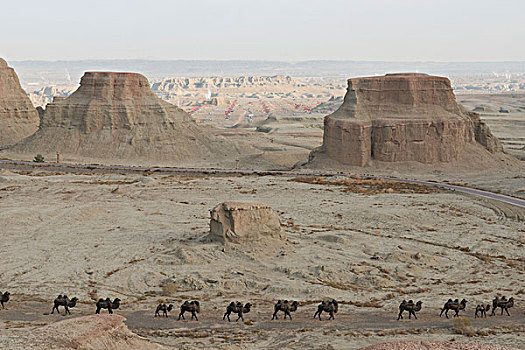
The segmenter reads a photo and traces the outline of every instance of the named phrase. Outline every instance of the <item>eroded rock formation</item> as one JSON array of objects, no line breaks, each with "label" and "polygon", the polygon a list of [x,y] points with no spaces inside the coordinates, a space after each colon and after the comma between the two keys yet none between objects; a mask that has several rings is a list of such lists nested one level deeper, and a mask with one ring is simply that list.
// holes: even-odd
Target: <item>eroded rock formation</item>
[{"label": "eroded rock formation", "polygon": [[48,325],[32,330],[29,336],[24,336],[16,335],[9,338],[4,336],[2,345],[6,348],[19,349],[88,349],[92,350],[113,349],[137,349],[154,350],[166,349],[166,347],[156,343],[151,342],[131,332],[124,323],[125,319],[123,316],[103,314],[105,315],[94,315],[72,318],[52,323]]},{"label": "eroded rock formation", "polygon": [[343,164],[361,166],[365,166],[371,159],[385,162],[414,161],[425,163],[449,162],[457,159],[467,143],[474,143],[478,142],[492,152],[501,151],[501,147],[486,125],[479,120],[479,116],[465,111],[456,101],[448,78],[411,73],[380,76],[349,79],[347,92],[342,105],[337,111],[325,118],[324,137],[321,152]]},{"label": "eroded rock formation", "polygon": [[499,345],[475,343],[471,342],[458,342],[436,341],[399,341],[397,342],[390,342],[369,346],[359,349],[362,350],[418,350],[422,349],[431,350],[514,350],[514,348]]},{"label": "eroded rock formation", "polygon": [[192,159],[216,159],[237,154],[236,147],[222,137],[216,136],[211,128],[198,126],[187,113],[173,105],[159,99],[151,91],[146,77],[135,73],[87,72],[82,78],[78,89],[67,98],[56,98],[48,105],[43,113],[40,129],[34,135],[13,147],[15,152],[32,153],[53,153],[57,151],[64,155],[72,155],[100,159],[131,159],[177,161]]},{"label": "eroded rock formation", "polygon": [[211,240],[223,243],[227,242],[238,243],[251,243],[260,241],[267,239],[286,240],[286,235],[281,227],[279,217],[270,206],[262,203],[242,202],[225,202],[219,204],[210,211],[211,218],[210,223],[210,236]]},{"label": "eroded rock formation", "polygon": [[0,146],[9,146],[32,134],[38,129],[39,121],[38,112],[32,104],[25,92],[21,87],[18,77],[13,68],[9,67],[4,59],[0,58]]}]

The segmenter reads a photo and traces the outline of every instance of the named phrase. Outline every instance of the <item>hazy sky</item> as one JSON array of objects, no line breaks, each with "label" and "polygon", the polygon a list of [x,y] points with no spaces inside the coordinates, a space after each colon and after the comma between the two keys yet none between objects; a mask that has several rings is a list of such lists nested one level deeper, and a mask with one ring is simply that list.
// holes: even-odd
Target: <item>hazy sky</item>
[{"label": "hazy sky", "polygon": [[0,56],[10,60],[40,59],[49,60],[62,60],[96,58],[199,59],[251,59],[296,61],[316,59],[357,60],[458,61],[525,60],[525,0],[259,0],[83,0],[0,0]]}]

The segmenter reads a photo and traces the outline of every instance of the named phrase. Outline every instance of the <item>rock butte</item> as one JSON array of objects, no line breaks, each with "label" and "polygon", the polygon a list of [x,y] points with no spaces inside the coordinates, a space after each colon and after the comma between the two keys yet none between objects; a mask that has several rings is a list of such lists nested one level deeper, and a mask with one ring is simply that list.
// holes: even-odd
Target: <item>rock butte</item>
[{"label": "rock butte", "polygon": [[81,79],[80,87],[67,98],[57,98],[46,106],[39,130],[33,135],[19,143],[12,149],[16,152],[27,153],[52,153],[59,151],[63,154],[77,155],[97,159],[138,159],[176,161],[192,159],[217,159],[237,154],[236,147],[222,137],[215,136],[212,128],[198,126],[189,114],[175,106],[156,97],[152,91],[146,78],[138,73],[86,72]]},{"label": "rock butte", "polygon": [[32,104],[26,93],[21,87],[18,77],[13,68],[9,67],[4,59],[0,58],[0,146],[6,146],[11,145],[32,134],[38,129],[39,121],[39,116],[37,111]]},{"label": "rock butte", "polygon": [[212,241],[217,241],[223,243],[227,242],[238,243],[247,243],[260,241],[268,238],[280,240],[286,240],[286,235],[281,227],[279,217],[270,206],[262,203],[248,202],[225,202],[219,204],[210,211],[210,237]]},{"label": "rock butte", "polygon": [[318,151],[343,164],[359,166],[364,166],[371,160],[390,162],[411,161],[426,163],[448,162],[456,160],[467,143],[477,143],[491,152],[503,151],[500,143],[490,132],[488,128],[480,119],[478,114],[467,111],[457,103],[450,82],[447,78],[414,73],[403,73],[379,76],[348,79],[347,91],[342,105],[338,110],[325,118],[323,145]]}]

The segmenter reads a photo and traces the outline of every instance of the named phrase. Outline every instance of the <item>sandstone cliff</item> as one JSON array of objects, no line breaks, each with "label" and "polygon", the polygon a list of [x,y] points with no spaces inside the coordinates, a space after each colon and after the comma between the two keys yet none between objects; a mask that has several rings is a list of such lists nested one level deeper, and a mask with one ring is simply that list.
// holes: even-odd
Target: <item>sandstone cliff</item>
[{"label": "sandstone cliff", "polygon": [[124,159],[178,162],[191,159],[219,159],[237,154],[236,147],[221,137],[214,135],[215,130],[208,127],[200,127],[193,120],[190,115],[173,105],[159,99],[151,91],[146,77],[135,73],[87,72],[82,78],[78,89],[67,98],[56,98],[48,105],[43,113],[40,128],[34,135],[16,145],[13,150],[20,153],[53,153],[58,151],[62,154],[98,159],[120,160]]},{"label": "sandstone cliff", "polygon": [[24,90],[21,88],[19,80],[13,68],[8,67],[6,61],[0,58],[0,146],[9,146],[26,137],[32,134],[38,129],[39,121],[38,112],[30,101]]},{"label": "sandstone cliff", "polygon": [[320,150],[315,151],[347,165],[365,166],[371,160],[388,162],[411,161],[426,163],[448,162],[457,160],[467,144],[477,144],[484,147],[491,152],[501,152],[501,147],[486,125],[480,121],[478,116],[466,112],[456,101],[448,78],[412,73],[404,74],[389,74],[382,76],[349,79],[347,92],[342,105],[337,111],[325,118],[323,144]]}]

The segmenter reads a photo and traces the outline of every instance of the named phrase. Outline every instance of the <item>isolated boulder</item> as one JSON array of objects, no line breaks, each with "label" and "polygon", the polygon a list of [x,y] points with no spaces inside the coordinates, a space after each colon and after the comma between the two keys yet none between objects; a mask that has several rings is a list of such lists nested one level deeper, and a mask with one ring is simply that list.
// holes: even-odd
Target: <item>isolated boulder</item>
[{"label": "isolated boulder", "polygon": [[34,154],[38,152],[44,155],[58,151],[63,155],[71,155],[94,159],[137,159],[151,161],[180,161],[200,159],[215,160],[236,155],[238,151],[233,144],[222,137],[215,135],[215,129],[197,125],[190,115],[179,108],[158,98],[150,89],[149,81],[142,75],[135,73],[100,72],[86,72],[82,78],[78,89],[67,98],[56,98],[46,106],[39,131],[14,147],[13,152]]},{"label": "isolated boulder", "polygon": [[245,202],[225,202],[219,204],[210,211],[210,237],[212,241],[221,242],[246,243],[262,241],[266,239],[286,240],[286,233],[282,230],[279,218],[271,207],[263,203]]},{"label": "isolated boulder", "polygon": [[341,163],[349,165],[364,166],[371,160],[389,162],[414,161],[425,163],[450,162],[458,159],[467,143],[477,144],[478,139],[488,150],[495,152],[500,149],[489,139],[494,138],[486,126],[480,124],[479,118],[468,114],[456,101],[450,82],[447,78],[415,73],[404,73],[373,77],[353,78],[348,80],[348,88],[342,105],[337,111],[325,117],[323,146],[315,152],[324,154]]},{"label": "isolated boulder", "polygon": [[0,58],[0,146],[9,146],[30,135],[37,131],[39,124],[39,116],[37,110],[32,104],[26,93],[21,86],[18,77],[13,68],[9,67],[4,59]]}]

